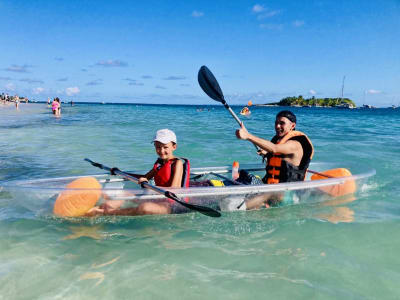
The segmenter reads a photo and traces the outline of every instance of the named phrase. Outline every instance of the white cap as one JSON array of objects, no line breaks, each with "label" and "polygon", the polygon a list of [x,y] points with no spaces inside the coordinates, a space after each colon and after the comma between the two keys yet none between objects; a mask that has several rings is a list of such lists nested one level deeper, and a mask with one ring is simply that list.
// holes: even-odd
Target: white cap
[{"label": "white cap", "polygon": [[155,136],[154,137],[153,142],[157,141],[163,143],[163,144],[167,144],[170,142],[172,142],[177,143],[177,139],[175,133],[172,131],[168,129],[161,129],[157,131]]}]

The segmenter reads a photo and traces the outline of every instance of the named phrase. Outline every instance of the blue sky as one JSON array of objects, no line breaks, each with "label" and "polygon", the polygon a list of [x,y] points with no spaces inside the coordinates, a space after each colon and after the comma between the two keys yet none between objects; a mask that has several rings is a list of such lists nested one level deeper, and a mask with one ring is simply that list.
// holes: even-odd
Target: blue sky
[{"label": "blue sky", "polygon": [[203,65],[208,65],[218,80],[229,104],[236,104],[273,102],[287,96],[302,95],[306,97],[340,97],[343,77],[345,75],[344,96],[353,99],[358,105],[367,104],[386,106],[400,103],[400,1],[322,1],[217,1],[40,1],[0,0],[1,23],[0,30],[0,91],[44,101],[49,97],[59,96],[61,100],[187,104],[216,104],[201,91],[197,81],[197,71]]}]

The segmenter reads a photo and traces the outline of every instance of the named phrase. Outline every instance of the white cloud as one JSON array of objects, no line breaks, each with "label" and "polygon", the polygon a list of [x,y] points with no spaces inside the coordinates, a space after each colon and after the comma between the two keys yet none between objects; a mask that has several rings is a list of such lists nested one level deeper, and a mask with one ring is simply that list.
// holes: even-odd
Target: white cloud
[{"label": "white cloud", "polygon": [[122,79],[128,81],[128,85],[139,86],[144,86],[144,83],[137,81],[139,80],[128,78],[124,78],[126,79]]},{"label": "white cloud", "polygon": [[317,94],[315,90],[311,89],[310,91],[309,89],[309,94],[314,95],[316,95]]},{"label": "white cloud", "polygon": [[45,83],[41,80],[26,78],[22,78],[24,79],[20,79],[19,81],[24,82],[26,82],[30,84],[37,83],[37,84],[41,84]]},{"label": "white cloud", "polygon": [[304,25],[306,23],[304,21],[300,20],[296,20],[293,22],[293,26],[298,27],[300,27]]},{"label": "white cloud", "polygon": [[103,80],[101,79],[96,79],[94,80],[93,80],[87,83],[86,85],[91,86],[99,85],[103,84]]},{"label": "white cloud", "polygon": [[283,28],[283,24],[261,24],[259,25],[261,29],[276,30],[282,30]]},{"label": "white cloud", "polygon": [[264,6],[259,4],[255,4],[252,9],[253,12],[258,13],[262,12],[266,9],[265,8]]},{"label": "white cloud", "polygon": [[13,64],[9,67],[3,70],[11,72],[25,73],[29,73],[28,68],[33,67],[31,66],[26,64],[21,66]]},{"label": "white cloud", "polygon": [[110,67],[124,67],[128,66],[128,63],[118,60],[108,60],[106,61],[100,61],[96,63],[97,66]]},{"label": "white cloud", "polygon": [[65,93],[69,96],[72,96],[77,94],[80,93],[80,89],[77,87],[70,87],[65,89]]},{"label": "white cloud", "polygon": [[196,18],[203,17],[204,15],[204,13],[200,11],[194,10],[191,15],[191,16]]},{"label": "white cloud", "polygon": [[383,91],[371,89],[367,91],[367,94],[381,94],[382,92]]},{"label": "white cloud", "polygon": [[46,90],[45,89],[41,87],[36,87],[38,88],[34,88],[32,91],[33,94],[37,95],[42,93]]},{"label": "white cloud", "polygon": [[274,10],[272,11],[268,11],[264,13],[258,15],[257,18],[258,20],[262,20],[263,19],[272,17],[280,13],[280,10]]},{"label": "white cloud", "polygon": [[165,80],[183,80],[187,78],[184,76],[169,76],[162,79]]},{"label": "white cloud", "polygon": [[8,91],[15,91],[16,87],[15,88],[15,84],[11,83],[9,83],[5,85],[5,90]]},{"label": "white cloud", "polygon": [[129,82],[128,85],[137,86],[144,86],[144,83],[140,82]]}]

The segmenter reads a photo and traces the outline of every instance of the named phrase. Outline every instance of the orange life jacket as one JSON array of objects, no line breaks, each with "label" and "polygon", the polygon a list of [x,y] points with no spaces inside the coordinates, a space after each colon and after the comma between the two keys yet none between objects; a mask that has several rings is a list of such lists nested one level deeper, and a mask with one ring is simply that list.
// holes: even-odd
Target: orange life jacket
[{"label": "orange life jacket", "polygon": [[153,168],[156,172],[154,176],[154,180],[157,186],[166,187],[170,187],[172,182],[172,167],[174,163],[175,163],[177,159],[181,159],[183,163],[183,171],[182,178],[181,187],[189,187],[190,167],[190,163],[188,159],[184,158],[174,158],[165,163],[160,159],[157,160],[154,165]]},{"label": "orange life jacket", "polygon": [[295,166],[283,159],[284,155],[277,153],[268,153],[267,157],[266,174],[262,182],[269,184],[274,184],[282,182],[286,182],[303,181],[305,178],[306,172],[314,153],[314,149],[312,144],[309,138],[303,133],[299,131],[291,131],[283,137],[279,142],[277,142],[279,138],[278,135],[272,138],[271,142],[275,144],[281,144],[285,143],[290,140],[294,140],[300,142],[303,149],[303,156],[299,165],[300,166]]}]

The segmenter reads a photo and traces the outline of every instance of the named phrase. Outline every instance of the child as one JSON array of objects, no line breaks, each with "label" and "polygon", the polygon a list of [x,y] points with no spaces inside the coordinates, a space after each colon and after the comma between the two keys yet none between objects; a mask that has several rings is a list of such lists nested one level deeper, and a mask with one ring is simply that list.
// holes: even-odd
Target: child
[{"label": "child", "polygon": [[61,114],[61,103],[59,98],[57,96],[56,100],[58,103],[57,115],[60,116]]},{"label": "child", "polygon": [[[184,187],[188,187],[189,183],[189,176],[190,170],[189,161],[177,158],[173,153],[177,147],[177,141],[175,133],[168,129],[162,129],[157,131],[153,141],[156,153],[159,157],[151,170],[144,175],[134,174],[129,174],[139,179],[139,183],[146,182],[153,178],[157,186],[164,187],[172,187],[177,188]],[[107,201],[99,207],[95,207],[88,212],[89,216],[98,214],[115,215],[135,215],[158,214],[168,214],[172,212],[177,212],[180,208],[175,205],[175,201],[167,198],[159,202],[147,202],[141,203],[138,207],[130,208],[120,208],[124,201],[114,200]]]},{"label": "child", "polygon": [[52,109],[53,115],[56,115],[57,117],[58,113],[59,105],[60,105],[58,101],[57,102],[57,98],[54,98],[51,107],[52,105]]}]

